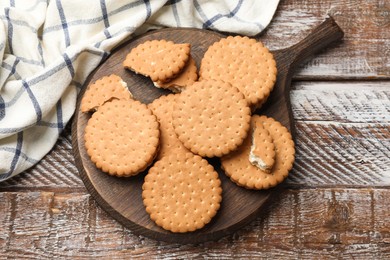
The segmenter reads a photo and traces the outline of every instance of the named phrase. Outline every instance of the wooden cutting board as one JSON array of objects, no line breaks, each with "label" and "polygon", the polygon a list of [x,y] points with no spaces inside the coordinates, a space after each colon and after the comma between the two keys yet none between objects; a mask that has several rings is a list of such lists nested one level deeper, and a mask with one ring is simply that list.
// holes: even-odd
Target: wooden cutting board
[{"label": "wooden cutting board", "polygon": [[[170,40],[176,43],[191,43],[191,54],[199,67],[202,57],[209,46],[215,42],[227,36],[206,30],[178,28],[157,30],[131,40],[118,48],[91,74],[79,96],[72,128],[72,138],[75,160],[82,179],[87,189],[100,206],[114,218],[137,234],[163,241],[185,243],[197,243],[216,239],[232,233],[248,223],[265,212],[264,207],[271,198],[276,196],[278,190],[283,189],[282,185],[270,190],[260,191],[247,190],[237,186],[228,179],[220,168],[219,159],[213,159],[209,160],[218,172],[222,182],[223,194],[223,200],[219,211],[212,221],[205,228],[191,233],[181,234],[172,233],[159,227],[151,220],[145,210],[141,197],[143,180],[146,171],[135,177],[121,178],[110,176],[97,168],[87,155],[84,144],[84,130],[90,115],[80,112],[79,106],[87,85],[102,77],[113,73],[121,77],[127,84],[136,99],[146,104],[169,92],[155,88],[149,79],[124,69],[122,63],[128,52],[134,47],[147,40],[161,39]],[[291,78],[295,69],[305,60],[313,54],[323,49],[331,43],[340,40],[344,34],[332,18],[327,18],[323,23],[312,31],[310,35],[296,45],[286,49],[272,51],[277,62],[278,74],[276,85],[267,102],[257,113],[272,117],[279,121],[289,129],[294,137],[295,133],[289,97]]]}]

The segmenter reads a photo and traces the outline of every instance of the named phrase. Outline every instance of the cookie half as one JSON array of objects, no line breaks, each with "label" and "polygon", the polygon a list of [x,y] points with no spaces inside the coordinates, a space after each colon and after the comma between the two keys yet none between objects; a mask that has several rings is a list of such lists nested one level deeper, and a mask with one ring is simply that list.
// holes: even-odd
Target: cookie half
[{"label": "cookie half", "polygon": [[236,149],[243,141],[246,137],[249,130],[250,124],[251,112],[242,93],[236,88],[231,86],[229,83],[217,80],[205,80],[195,83],[188,87],[177,96],[172,116],[174,129],[180,141],[190,150],[194,153],[204,157],[220,157]]},{"label": "cookie half", "polygon": [[103,77],[87,87],[87,89],[85,92],[81,101],[80,108],[82,112],[88,112],[97,110],[99,107],[109,100],[114,99],[128,100],[132,99],[132,95],[128,89],[126,83],[118,76],[112,73],[111,75]]},{"label": "cookie half", "polygon": [[186,43],[182,44],[176,44],[172,41],[160,40],[153,40],[151,41],[147,41],[138,45],[130,51],[123,63],[124,67],[142,75],[150,77],[153,82],[165,82],[175,77],[185,66],[190,56],[190,45]]},{"label": "cookie half", "polygon": [[169,89],[170,90],[175,93],[181,92],[185,87],[190,85],[197,81],[198,77],[197,69],[195,61],[191,56],[190,58],[186,65],[180,73],[180,74],[171,80],[165,83],[160,81],[158,82],[154,82],[154,85],[159,88]]},{"label": "cookie half", "polygon": [[206,52],[201,62],[200,70],[199,74],[201,79],[216,79],[226,81],[239,89],[244,95],[249,105],[253,108],[259,108],[267,99],[275,84],[277,71],[276,63],[271,52],[260,42],[246,37],[236,36],[234,37],[230,36],[212,44]]},{"label": "cookie half", "polygon": [[184,154],[174,154],[164,157],[153,165],[150,169],[144,180],[142,195],[144,205],[152,220],[159,226],[169,231],[181,233],[194,231],[203,227],[215,216],[220,206],[222,198],[222,193],[221,182],[216,171],[205,159],[191,153]]},{"label": "cookie half", "polygon": [[259,120],[254,122],[252,132],[252,143],[249,156],[249,161],[255,166],[268,173],[272,170],[275,160],[275,148],[272,137],[267,129],[263,126],[263,122]]},{"label": "cookie half", "polygon": [[160,133],[161,131],[160,140],[160,146],[158,154],[156,159],[160,159],[164,156],[172,154],[184,154],[190,151],[186,148],[183,144],[177,137],[172,124],[172,117],[173,109],[177,95],[173,94],[170,94],[165,96],[161,96],[160,98],[156,99],[151,103],[148,106],[156,116],[160,125]]},{"label": "cookie half", "polygon": [[143,104],[138,101],[132,100],[113,100],[103,104],[92,116],[88,121],[85,130],[85,145],[87,153],[98,168],[111,175],[120,176],[130,176],[135,175],[144,170],[151,164],[158,150],[160,131],[156,116]]},{"label": "cookie half", "polygon": [[235,151],[221,158],[221,166],[227,176],[234,182],[240,186],[250,189],[267,189],[275,186],[281,182],[287,177],[289,172],[292,168],[295,157],[295,152],[294,143],[291,135],[285,127],[273,119],[263,116],[254,115],[252,118],[252,124],[259,122],[263,123],[264,128],[268,130],[273,140],[275,147],[276,156],[275,157],[275,163],[271,172],[267,173],[261,170],[257,167],[251,164],[249,160],[249,155],[251,147],[251,133],[241,146]]}]

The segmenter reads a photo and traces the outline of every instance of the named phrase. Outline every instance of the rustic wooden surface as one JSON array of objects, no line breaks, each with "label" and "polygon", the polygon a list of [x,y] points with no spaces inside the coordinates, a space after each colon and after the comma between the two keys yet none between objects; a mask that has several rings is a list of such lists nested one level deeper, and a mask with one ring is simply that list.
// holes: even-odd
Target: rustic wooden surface
[{"label": "rustic wooden surface", "polygon": [[93,257],[120,259],[133,257],[152,258],[276,258],[280,259],[311,258],[381,259],[390,258],[390,211],[388,205],[390,191],[390,3],[384,0],[360,1],[300,0],[282,0],[271,25],[261,37],[272,50],[287,47],[300,40],[315,26],[321,23],[329,12],[345,32],[344,41],[319,55],[304,65],[294,76],[291,98],[297,138],[297,159],[287,183],[287,189],[276,198],[265,214],[234,234],[214,242],[209,242],[197,245],[183,245],[160,242],[135,235],[111,218],[98,206],[85,189],[79,177],[73,160],[70,132],[70,127],[66,129],[54,148],[39,164],[19,176],[0,184],[0,258],[20,259],[25,258],[51,259],[55,257],[75,259]]}]

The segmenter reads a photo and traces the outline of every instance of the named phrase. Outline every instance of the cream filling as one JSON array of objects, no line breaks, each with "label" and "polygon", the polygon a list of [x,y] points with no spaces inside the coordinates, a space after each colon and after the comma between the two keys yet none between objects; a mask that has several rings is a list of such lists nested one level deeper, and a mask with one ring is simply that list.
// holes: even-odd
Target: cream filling
[{"label": "cream filling", "polygon": [[267,164],[262,160],[258,157],[254,155],[253,151],[255,150],[255,145],[256,144],[252,143],[250,152],[249,156],[249,160],[251,164],[255,166],[264,171],[269,171],[269,168]]},{"label": "cream filling", "polygon": [[159,82],[154,82],[153,80],[153,85],[158,88],[161,88],[170,90],[174,93],[180,93],[182,89],[182,88],[177,87],[174,85],[171,86],[166,88],[162,87],[157,83]]},{"label": "cream filling", "polygon": [[133,98],[133,95],[129,89],[128,90],[127,83],[122,80],[120,80],[120,83],[124,89],[128,91],[130,93],[130,97]]}]

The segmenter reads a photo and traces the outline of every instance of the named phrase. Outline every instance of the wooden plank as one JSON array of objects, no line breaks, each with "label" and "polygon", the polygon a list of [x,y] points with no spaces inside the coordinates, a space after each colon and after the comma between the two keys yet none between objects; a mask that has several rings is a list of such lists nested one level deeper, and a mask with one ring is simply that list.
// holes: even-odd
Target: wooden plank
[{"label": "wooden plank", "polygon": [[370,1],[360,0],[337,1],[327,0],[318,1],[304,0],[300,1],[286,0],[281,1],[273,19],[267,30],[260,37],[266,45],[273,49],[288,47],[305,37],[314,27],[322,22],[328,14],[332,15],[345,33],[344,39],[342,43],[329,48],[300,68],[294,79],[348,79],[352,78],[359,79],[390,79],[390,73],[390,33],[390,2],[381,0]]},{"label": "wooden plank", "polygon": [[296,162],[288,181],[288,185],[310,186],[343,185],[362,186],[366,185],[377,186],[389,186],[390,179],[390,82],[354,82],[350,83],[332,82],[296,82],[291,95],[293,114],[296,124],[297,136],[296,145]]},{"label": "wooden plank", "polygon": [[69,124],[60,136],[52,150],[36,165],[22,173],[4,182],[0,183],[0,189],[12,189],[16,188],[21,189],[27,189],[31,188],[36,189],[52,189],[53,187],[61,189],[84,189],[84,186],[79,176],[79,174],[74,162],[71,139],[71,129]]},{"label": "wooden plank", "polygon": [[296,148],[296,158],[293,170],[290,175],[288,180],[288,184],[308,187],[341,186],[390,186],[390,173],[389,169],[390,161],[390,139],[389,134],[390,128],[390,124],[377,125],[363,124],[355,125],[333,122],[324,124],[302,123],[300,122],[296,124],[297,133]]},{"label": "wooden plank", "polygon": [[[335,82],[294,82],[291,94],[293,115],[297,132],[296,147],[297,154],[295,165],[286,184],[293,186],[333,186],[337,185],[356,186],[368,185],[375,186],[390,186],[390,82],[355,82],[351,83]],[[53,150],[36,166],[22,174],[0,184],[0,189],[4,190],[23,189],[44,189],[48,191],[61,190],[84,190],[84,186],[79,177],[74,162],[70,138],[70,132],[68,128],[61,136]]]},{"label": "wooden plank", "polygon": [[337,257],[342,258],[381,259],[390,257],[390,232],[387,199],[390,195],[390,189],[315,189],[285,190],[261,216],[249,225],[230,236],[217,241],[194,245],[169,244],[133,235],[131,231],[124,228],[95,205],[87,193],[23,192],[0,192],[0,211],[7,213],[1,215],[0,238],[0,254],[13,258],[38,258],[71,257],[75,259],[89,257],[122,258],[138,257],[147,258],[180,258],[211,257],[222,258],[226,257],[243,258],[259,257],[280,259]]},{"label": "wooden plank", "polygon": [[390,123],[390,81],[384,81],[372,82],[297,82],[293,83],[293,89],[290,94],[292,106],[294,121],[313,121],[316,123],[327,122],[350,123],[356,124],[357,123],[376,123],[385,124]]}]

